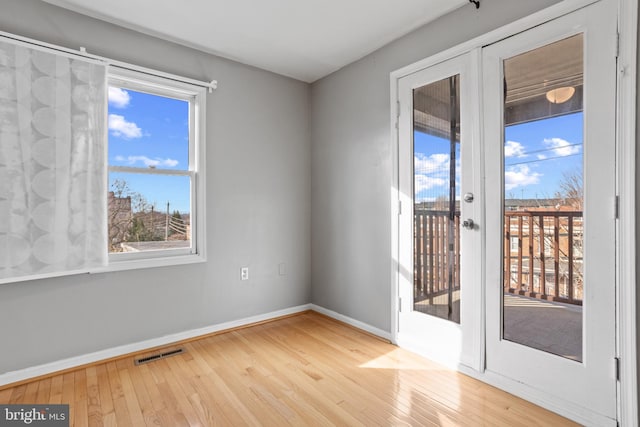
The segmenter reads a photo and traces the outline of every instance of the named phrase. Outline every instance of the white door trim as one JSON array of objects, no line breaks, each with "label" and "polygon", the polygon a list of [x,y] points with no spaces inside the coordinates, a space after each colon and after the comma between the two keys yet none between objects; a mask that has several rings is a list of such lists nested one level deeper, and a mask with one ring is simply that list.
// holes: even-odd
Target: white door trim
[{"label": "white door trim", "polygon": [[636,317],[637,313],[636,274],[636,185],[635,181],[636,167],[636,149],[637,67],[638,2],[633,0],[619,0],[618,24],[619,40],[617,109],[618,183],[619,206],[618,235],[618,252],[617,257],[620,261],[618,265],[618,354],[620,358],[620,374],[618,408],[620,425],[638,425],[638,415],[637,328]]},{"label": "white door trim", "polygon": [[[618,228],[618,278],[617,283],[618,305],[618,328],[617,332],[618,354],[621,360],[618,405],[618,420],[621,425],[638,425],[637,336],[636,313],[636,208],[636,185],[635,181],[636,167],[636,124],[638,4],[636,0],[618,0],[619,55],[618,60],[617,132],[618,162],[618,194],[620,198]],[[391,341],[397,343],[398,318],[399,250],[399,179],[397,115],[398,81],[401,77],[456,56],[495,42],[527,29],[591,4],[597,0],[566,0],[485,34],[392,72],[390,76],[390,136],[392,159],[392,179],[390,192],[391,232],[391,251],[390,258],[392,266],[390,297],[391,301]],[[544,407],[561,412],[566,412],[552,402],[544,402],[536,393],[517,384],[488,376],[482,372],[469,369],[467,373],[483,381],[519,395]],[[581,414],[574,414],[579,419]]]}]

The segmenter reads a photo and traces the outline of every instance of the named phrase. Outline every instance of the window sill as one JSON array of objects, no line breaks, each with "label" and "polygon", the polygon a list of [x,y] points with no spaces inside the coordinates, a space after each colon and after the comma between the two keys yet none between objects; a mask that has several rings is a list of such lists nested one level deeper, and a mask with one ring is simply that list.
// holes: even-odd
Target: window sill
[{"label": "window sill", "polygon": [[110,254],[109,265],[102,267],[98,267],[88,270],[77,270],[57,272],[51,272],[32,275],[28,275],[6,278],[0,278],[0,285],[8,285],[20,282],[86,274],[95,274],[129,270],[193,264],[206,262],[206,257],[199,254],[178,254],[173,253],[162,256],[157,256],[153,258],[135,259],[130,258],[126,259],[122,257],[118,260],[114,260]]},{"label": "window sill", "polygon": [[163,267],[200,263],[206,262],[206,257],[200,254],[184,253],[180,254],[173,251],[167,251],[168,253],[162,255],[158,254],[152,257],[140,258],[135,258],[124,256],[118,256],[121,254],[109,254],[109,265],[104,267],[92,270],[90,273],[103,273],[139,269]]}]

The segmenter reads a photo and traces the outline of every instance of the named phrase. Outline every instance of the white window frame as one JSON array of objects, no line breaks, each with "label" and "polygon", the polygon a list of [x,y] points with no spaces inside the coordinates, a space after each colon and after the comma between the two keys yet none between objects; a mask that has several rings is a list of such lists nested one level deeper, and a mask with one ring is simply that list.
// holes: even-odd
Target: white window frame
[{"label": "white window frame", "polygon": [[187,170],[150,169],[135,167],[107,165],[108,172],[117,172],[155,174],[163,176],[190,176],[191,247],[174,249],[135,252],[109,253],[109,264],[106,268],[107,271],[113,271],[193,263],[206,261],[205,248],[205,179],[206,91],[204,87],[181,81],[179,77],[172,78],[153,75],[140,71],[111,66],[108,71],[108,85],[186,101],[189,102],[189,166]]},{"label": "white window frame", "polygon": [[518,252],[519,246],[519,236],[511,236],[510,239],[510,251],[511,253]]}]

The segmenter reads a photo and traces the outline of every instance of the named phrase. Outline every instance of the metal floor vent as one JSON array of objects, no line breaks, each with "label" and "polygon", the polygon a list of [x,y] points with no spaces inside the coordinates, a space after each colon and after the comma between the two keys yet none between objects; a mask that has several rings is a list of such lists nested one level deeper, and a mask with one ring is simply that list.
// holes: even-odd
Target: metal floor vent
[{"label": "metal floor vent", "polygon": [[139,365],[147,363],[164,358],[184,353],[185,352],[184,348],[179,348],[172,350],[168,351],[145,357],[135,360],[135,365]]}]

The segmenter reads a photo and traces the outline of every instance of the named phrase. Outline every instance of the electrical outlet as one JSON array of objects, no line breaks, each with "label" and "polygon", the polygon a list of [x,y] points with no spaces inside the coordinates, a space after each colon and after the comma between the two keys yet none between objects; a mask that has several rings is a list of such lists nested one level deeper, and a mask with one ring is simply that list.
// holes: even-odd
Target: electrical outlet
[{"label": "electrical outlet", "polygon": [[281,263],[278,265],[279,275],[282,276],[286,275],[285,263]]},{"label": "electrical outlet", "polygon": [[244,281],[249,279],[249,268],[247,267],[242,267],[241,270],[241,280],[243,280]]}]

